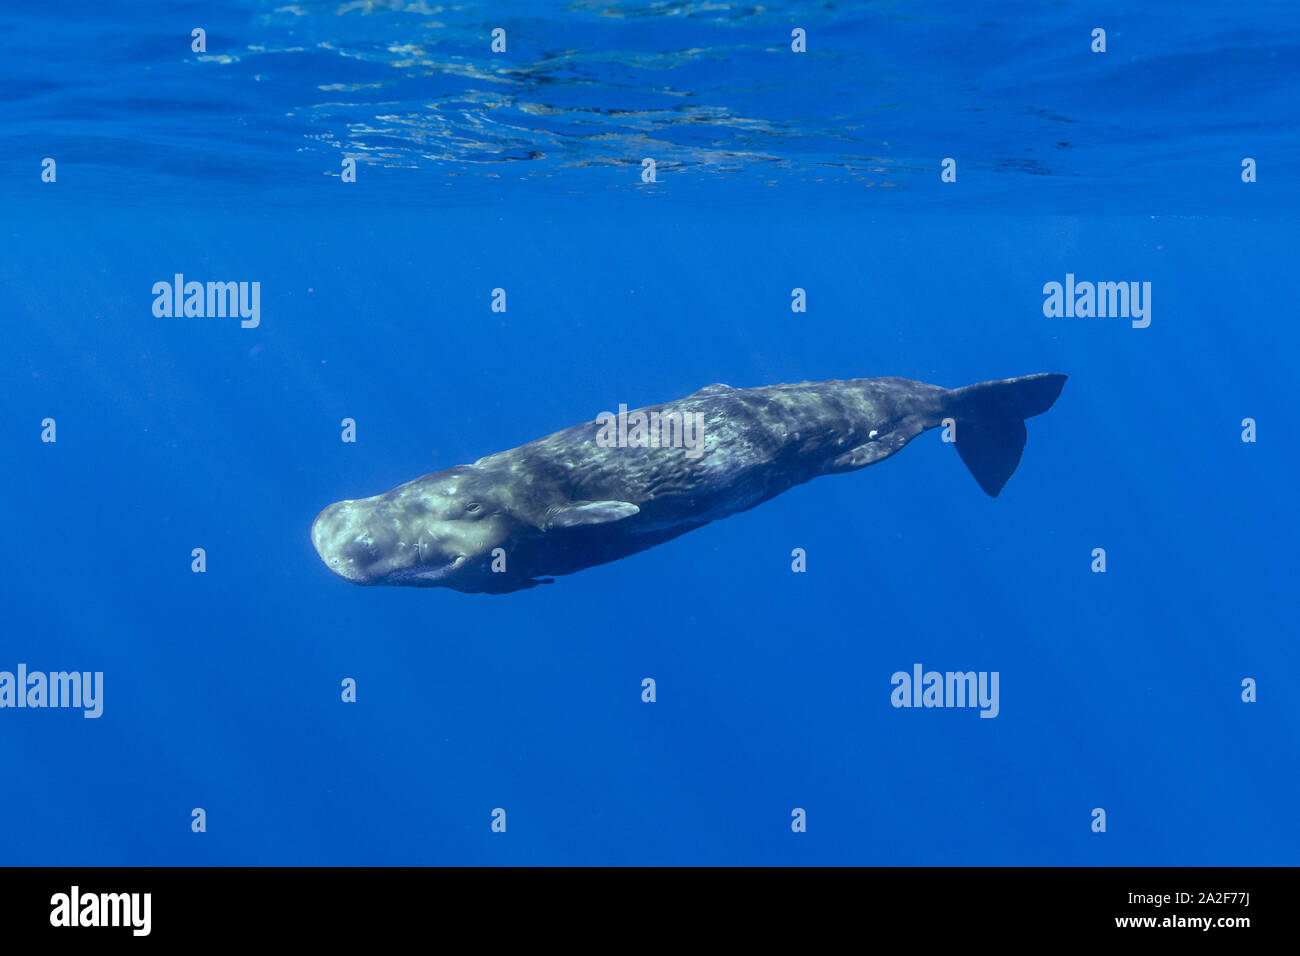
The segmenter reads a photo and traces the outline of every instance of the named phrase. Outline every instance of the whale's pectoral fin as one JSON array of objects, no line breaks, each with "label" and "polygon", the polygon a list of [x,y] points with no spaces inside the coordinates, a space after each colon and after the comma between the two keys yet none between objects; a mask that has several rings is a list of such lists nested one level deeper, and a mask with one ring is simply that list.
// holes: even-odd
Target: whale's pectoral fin
[{"label": "whale's pectoral fin", "polygon": [[553,528],[569,528],[593,525],[616,521],[638,514],[640,510],[637,505],[625,501],[610,500],[606,501],[580,501],[552,508],[548,512],[542,530],[549,530]]},{"label": "whale's pectoral fin", "polygon": [[826,468],[826,473],[839,473],[857,470],[879,462],[893,455],[902,448],[921,431],[920,426],[909,422],[908,426],[855,447],[832,460]]}]

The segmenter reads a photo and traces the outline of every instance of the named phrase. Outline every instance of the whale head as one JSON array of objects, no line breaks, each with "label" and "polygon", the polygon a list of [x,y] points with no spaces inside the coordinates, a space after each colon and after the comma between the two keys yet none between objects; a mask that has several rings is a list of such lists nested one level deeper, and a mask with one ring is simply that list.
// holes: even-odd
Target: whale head
[{"label": "whale head", "polygon": [[441,587],[467,592],[503,592],[531,586],[533,582],[521,582],[517,574],[493,571],[494,559],[508,568],[514,542],[535,530],[516,517],[492,481],[474,466],[460,466],[424,476],[376,497],[334,502],[319,513],[311,529],[311,539],[324,564],[334,573],[356,584]]}]

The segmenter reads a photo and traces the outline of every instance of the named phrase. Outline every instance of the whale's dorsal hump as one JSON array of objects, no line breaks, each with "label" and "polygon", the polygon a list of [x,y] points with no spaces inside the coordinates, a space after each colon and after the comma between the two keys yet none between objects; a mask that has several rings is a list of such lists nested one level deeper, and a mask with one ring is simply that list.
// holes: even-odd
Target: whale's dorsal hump
[{"label": "whale's dorsal hump", "polygon": [[640,510],[637,505],[624,501],[609,500],[605,501],[578,501],[549,509],[543,530],[554,528],[568,528],[593,525],[616,521],[638,514]]},{"label": "whale's dorsal hump", "polygon": [[698,390],[694,395],[709,395],[729,392],[735,390],[732,386],[722,383],[715,383],[706,386]]}]

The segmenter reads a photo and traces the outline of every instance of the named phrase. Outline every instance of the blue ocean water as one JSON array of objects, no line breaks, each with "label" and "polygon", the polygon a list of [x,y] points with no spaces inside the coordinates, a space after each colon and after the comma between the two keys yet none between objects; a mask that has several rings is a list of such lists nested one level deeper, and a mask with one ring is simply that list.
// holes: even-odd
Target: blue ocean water
[{"label": "blue ocean water", "polygon": [[[1289,4],[934,4],[525,3],[442,6],[420,3],[42,4],[0,12],[4,327],[0,379],[5,605],[0,670],[103,672],[102,717],[72,709],[0,708],[0,862],[12,864],[1296,864],[1299,854],[1293,555],[1297,538],[1293,239],[1300,198],[1300,19]],[[1031,421],[1023,462],[998,499],[987,498],[936,431],[874,468],[816,481],[641,554],[508,596],[347,585],[322,565],[307,534],[319,509],[526,442],[613,408],[670,401],[703,387],[894,375],[951,386],[1048,370],[1071,376],[1054,408]],[[999,673],[1000,710],[892,707],[891,675],[914,668]],[[154,315],[154,283],[186,279],[260,282],[260,321]],[[1045,283],[1149,281],[1149,321],[1044,315]]]}]

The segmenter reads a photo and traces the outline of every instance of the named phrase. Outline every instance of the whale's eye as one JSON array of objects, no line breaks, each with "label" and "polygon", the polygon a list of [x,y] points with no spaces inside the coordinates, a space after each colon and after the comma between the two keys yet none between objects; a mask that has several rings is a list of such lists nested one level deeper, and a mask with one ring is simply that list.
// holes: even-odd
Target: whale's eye
[{"label": "whale's eye", "polygon": [[466,505],[466,512],[471,513],[478,513],[481,509],[481,505],[476,502],[472,502]]}]

